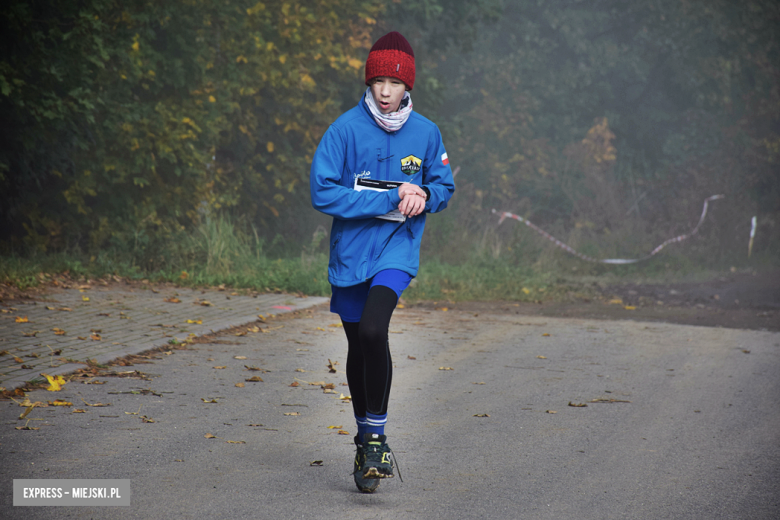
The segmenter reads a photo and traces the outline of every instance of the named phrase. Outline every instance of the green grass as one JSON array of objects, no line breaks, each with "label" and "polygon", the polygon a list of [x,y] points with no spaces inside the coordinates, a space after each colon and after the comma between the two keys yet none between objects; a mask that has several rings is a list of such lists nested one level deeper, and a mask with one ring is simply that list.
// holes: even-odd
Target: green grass
[{"label": "green grass", "polygon": [[[515,240],[505,240],[503,247],[485,242],[453,244],[449,250],[424,251],[419,274],[404,295],[407,300],[469,301],[492,300],[520,301],[559,300],[594,294],[598,286],[620,283],[661,283],[710,279],[730,270],[763,270],[777,267],[777,257],[768,252],[749,259],[743,256],[725,256],[716,260],[700,243],[672,245],[656,257],[641,263],[629,265],[606,265],[585,262],[554,247],[545,240],[518,227]],[[7,254],[0,257],[0,281],[24,289],[50,281],[53,277],[64,275],[76,280],[104,278],[113,275],[132,280],[154,282],[170,282],[183,286],[224,286],[240,289],[244,288],[264,292],[277,291],[327,296],[331,294],[327,278],[327,254],[322,251],[327,244],[324,232],[316,233],[310,243],[301,246],[296,254],[275,255],[266,250],[265,243],[250,229],[244,229],[225,217],[206,221],[190,234],[181,234],[159,246],[152,255],[145,251],[113,249],[89,256],[77,251],[43,254]],[[582,241],[577,246],[595,257],[618,256],[623,252],[616,250],[600,251],[595,244]],[[455,260],[457,250],[466,251]]]}]

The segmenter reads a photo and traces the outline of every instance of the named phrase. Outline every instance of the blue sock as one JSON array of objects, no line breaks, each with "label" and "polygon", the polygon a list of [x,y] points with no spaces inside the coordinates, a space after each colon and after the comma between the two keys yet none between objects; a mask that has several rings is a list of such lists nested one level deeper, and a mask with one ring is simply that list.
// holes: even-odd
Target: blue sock
[{"label": "blue sock", "polygon": [[387,414],[377,415],[367,412],[366,417],[367,424],[365,433],[375,433],[380,435],[384,435],[384,431],[385,425],[387,421]]},{"label": "blue sock", "polygon": [[361,417],[355,416],[358,431],[357,436],[360,442],[362,443],[364,438],[365,433],[367,433],[367,420],[365,417]]}]

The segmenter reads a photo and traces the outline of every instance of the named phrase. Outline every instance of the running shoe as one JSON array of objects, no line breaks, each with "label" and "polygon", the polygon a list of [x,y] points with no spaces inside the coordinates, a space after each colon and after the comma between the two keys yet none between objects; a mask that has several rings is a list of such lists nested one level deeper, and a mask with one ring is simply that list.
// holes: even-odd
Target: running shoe
[{"label": "running shoe", "polygon": [[357,436],[355,436],[354,440],[356,447],[356,452],[353,469],[354,468],[353,474],[356,486],[362,493],[373,493],[378,487],[381,481],[377,478],[369,478],[367,479],[363,477],[363,470],[366,459],[366,454],[362,444]]},{"label": "running shoe", "polygon": [[394,465],[390,458],[392,451],[386,443],[386,436],[373,433],[368,433],[364,435],[363,450],[363,454],[365,461],[362,465],[362,475],[363,479],[373,479],[392,478]]}]

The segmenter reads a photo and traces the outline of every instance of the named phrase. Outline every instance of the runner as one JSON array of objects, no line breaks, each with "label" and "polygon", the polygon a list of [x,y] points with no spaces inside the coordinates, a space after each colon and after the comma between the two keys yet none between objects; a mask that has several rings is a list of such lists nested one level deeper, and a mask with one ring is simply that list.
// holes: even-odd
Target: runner
[{"label": "runner", "polygon": [[375,492],[381,479],[392,477],[394,468],[385,434],[392,370],[388,339],[389,322],[399,298],[418,271],[420,245],[427,214],[445,209],[455,189],[449,162],[438,127],[414,111],[410,95],[415,79],[414,53],[408,41],[398,32],[390,32],[378,40],[370,50],[365,69],[366,92],[356,106],[339,117],[324,134],[313,159],[310,180],[311,197],[314,208],[333,217],[330,239],[329,281],[332,286],[331,311],[340,315],[348,341],[347,375],[358,431],[355,441],[357,451],[354,464],[355,483],[362,492]]}]

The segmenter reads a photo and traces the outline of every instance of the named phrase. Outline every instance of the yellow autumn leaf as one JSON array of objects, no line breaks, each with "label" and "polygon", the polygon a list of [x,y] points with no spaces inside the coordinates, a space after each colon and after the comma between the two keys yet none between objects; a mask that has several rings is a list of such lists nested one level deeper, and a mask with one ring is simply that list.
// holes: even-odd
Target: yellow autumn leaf
[{"label": "yellow autumn leaf", "polygon": [[622,299],[618,298],[614,298],[616,299],[611,299],[609,302],[609,304],[613,304],[622,305],[623,303]]},{"label": "yellow autumn leaf", "polygon": [[268,142],[267,145],[267,149],[269,153],[273,153],[274,151],[274,143],[272,142]]},{"label": "yellow autumn leaf", "polygon": [[135,51],[139,51],[140,47],[139,43],[140,42],[136,41],[132,44],[131,48]]},{"label": "yellow autumn leaf", "polygon": [[82,301],[87,302],[91,301],[89,300],[91,299],[87,296],[82,296]]},{"label": "yellow autumn leaf", "polygon": [[16,323],[28,323],[29,321],[27,316],[21,317],[17,316],[15,320]]},{"label": "yellow autumn leaf", "polygon": [[524,287],[521,289],[523,293],[527,295],[530,294],[531,291],[528,288]]},{"label": "yellow autumn leaf", "polygon": [[209,101],[209,102],[213,103],[216,102],[216,98],[212,95],[210,95],[208,99]]},{"label": "yellow autumn leaf", "polygon": [[60,399],[56,399],[56,400],[47,402],[52,406],[71,406],[74,404],[71,402],[65,401]]},{"label": "yellow autumn leaf", "polygon": [[623,307],[625,308],[623,309],[628,310],[635,310],[636,308],[635,306],[627,305]]},{"label": "yellow autumn leaf", "polygon": [[355,58],[352,58],[348,60],[348,65],[352,67],[352,68],[359,69],[363,66],[363,62],[362,61]]},{"label": "yellow autumn leaf", "polygon": [[60,391],[65,383],[66,385],[66,380],[60,375],[54,377],[44,373],[40,374],[45,377],[48,381],[49,385],[45,390],[52,391]]},{"label": "yellow autumn leaf", "polygon": [[198,319],[192,320],[193,319],[188,319],[187,318],[186,323],[191,324],[202,324],[202,319]]}]

